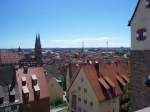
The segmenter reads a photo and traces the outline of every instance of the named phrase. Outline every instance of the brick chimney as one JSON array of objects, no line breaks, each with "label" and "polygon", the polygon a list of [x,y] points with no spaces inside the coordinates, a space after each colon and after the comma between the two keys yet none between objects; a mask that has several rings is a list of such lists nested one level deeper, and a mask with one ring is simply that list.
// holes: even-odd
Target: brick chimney
[{"label": "brick chimney", "polygon": [[33,87],[34,86],[37,85],[37,80],[38,80],[35,74],[31,76],[32,82]]},{"label": "brick chimney", "polygon": [[23,73],[26,74],[28,73],[28,66],[24,66],[23,69]]},{"label": "brick chimney", "polygon": [[89,64],[92,65],[94,63],[91,61],[89,61]]},{"label": "brick chimney", "polygon": [[100,73],[99,66],[99,62],[97,61],[95,61],[95,66],[96,72],[98,77],[100,77]]},{"label": "brick chimney", "polygon": [[38,84],[37,83],[34,87],[33,85],[34,95],[34,97],[37,101],[40,97],[40,88]]},{"label": "brick chimney", "polygon": [[27,86],[23,86],[22,88],[23,100],[24,103],[28,103],[29,97],[29,90]]},{"label": "brick chimney", "polygon": [[9,101],[11,102],[15,102],[15,95],[16,93],[14,89],[11,91],[9,91]]}]

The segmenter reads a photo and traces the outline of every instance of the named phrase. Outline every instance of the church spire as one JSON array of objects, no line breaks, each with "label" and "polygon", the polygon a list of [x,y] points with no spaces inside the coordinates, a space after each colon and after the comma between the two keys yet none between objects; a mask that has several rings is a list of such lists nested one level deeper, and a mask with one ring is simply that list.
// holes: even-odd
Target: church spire
[{"label": "church spire", "polygon": [[35,48],[35,58],[38,64],[42,64],[42,51],[40,39],[40,34],[39,33],[37,34],[36,35]]}]

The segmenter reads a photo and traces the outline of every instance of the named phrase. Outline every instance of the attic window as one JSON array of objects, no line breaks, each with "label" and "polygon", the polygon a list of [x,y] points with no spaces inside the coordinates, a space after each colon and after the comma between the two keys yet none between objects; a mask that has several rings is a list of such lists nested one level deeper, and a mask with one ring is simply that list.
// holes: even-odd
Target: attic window
[{"label": "attic window", "polygon": [[87,100],[84,99],[84,104],[87,104]]},{"label": "attic window", "polygon": [[93,102],[90,102],[90,106],[93,106]]},{"label": "attic window", "polygon": [[144,29],[140,29],[136,32],[136,36],[137,40],[141,41],[146,40],[147,33],[146,29],[142,28]]},{"label": "attic window", "polygon": [[81,102],[81,98],[79,96],[78,101]]},{"label": "attic window", "polygon": [[150,0],[146,0],[146,8],[150,8]]},{"label": "attic window", "polygon": [[84,87],[84,92],[87,93],[87,89],[85,88]]}]

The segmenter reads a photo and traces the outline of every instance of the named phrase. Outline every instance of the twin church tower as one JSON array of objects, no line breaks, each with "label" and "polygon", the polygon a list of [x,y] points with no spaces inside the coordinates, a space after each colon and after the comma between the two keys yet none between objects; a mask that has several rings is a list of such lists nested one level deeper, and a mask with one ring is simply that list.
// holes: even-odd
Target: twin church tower
[{"label": "twin church tower", "polygon": [[34,52],[35,50],[35,58],[38,64],[42,64],[42,51],[40,38],[40,34],[39,33],[37,34],[36,35],[35,47]]}]

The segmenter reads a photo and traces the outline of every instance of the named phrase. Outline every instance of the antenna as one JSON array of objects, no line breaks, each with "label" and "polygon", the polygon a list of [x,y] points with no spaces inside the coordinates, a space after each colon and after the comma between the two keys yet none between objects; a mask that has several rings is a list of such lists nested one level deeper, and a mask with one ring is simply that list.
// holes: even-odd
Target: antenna
[{"label": "antenna", "polygon": [[108,48],[109,43],[107,39],[106,44],[108,50]]},{"label": "antenna", "polygon": [[82,41],[82,52],[84,52],[84,41]]}]

